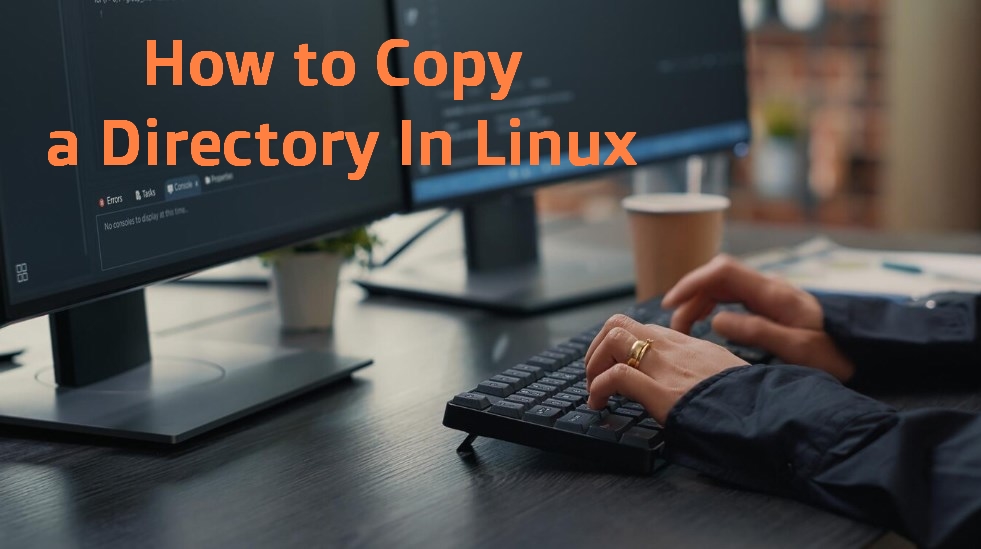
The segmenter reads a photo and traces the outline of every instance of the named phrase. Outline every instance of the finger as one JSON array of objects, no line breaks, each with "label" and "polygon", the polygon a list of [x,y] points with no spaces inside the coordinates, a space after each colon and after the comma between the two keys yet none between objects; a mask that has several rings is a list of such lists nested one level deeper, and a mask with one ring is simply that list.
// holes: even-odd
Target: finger
[{"label": "finger", "polygon": [[625,315],[619,314],[609,318],[591,344],[583,360],[588,363],[598,346],[610,331],[616,328],[621,328],[631,332],[638,332],[643,325],[629,317]]},{"label": "finger", "polygon": [[640,371],[621,363],[607,370],[593,381],[588,402],[591,409],[599,410],[606,406],[609,398],[614,395],[618,394],[639,403],[662,424],[674,402],[671,402],[672,391],[661,385],[654,379]]},{"label": "finger", "polygon": [[788,304],[796,290],[789,286],[769,278],[726,256],[720,256],[687,276],[670,291],[662,302],[667,307],[677,307],[699,295],[703,295],[715,301],[724,303],[735,302],[743,303],[747,308],[766,317],[779,319],[788,309]]},{"label": "finger", "polygon": [[689,335],[694,323],[704,319],[713,311],[717,304],[714,300],[702,294],[699,294],[688,301],[680,305],[672,315],[671,328],[677,331]]},{"label": "finger", "polygon": [[757,315],[728,312],[721,312],[713,319],[713,330],[724,338],[739,344],[761,348],[785,360],[796,362],[800,357],[799,349],[803,330],[784,326]]},{"label": "finger", "polygon": [[714,279],[719,277],[722,271],[731,268],[730,264],[736,261],[726,255],[719,255],[708,263],[694,270],[671,288],[662,300],[662,305],[668,308],[674,308],[691,299],[710,285]]},{"label": "finger", "polygon": [[789,328],[760,317],[726,312],[718,314],[713,323],[713,329],[725,338],[740,344],[762,348],[775,355],[785,362],[820,369],[829,373],[841,381],[849,381],[854,374],[854,366],[847,357],[843,355],[828,335],[819,331],[797,328]]},{"label": "finger", "polygon": [[629,360],[632,347],[641,338],[639,334],[620,327],[615,327],[608,331],[604,338],[600,341],[591,357],[586,363],[586,371],[587,383],[617,363],[624,363]]}]

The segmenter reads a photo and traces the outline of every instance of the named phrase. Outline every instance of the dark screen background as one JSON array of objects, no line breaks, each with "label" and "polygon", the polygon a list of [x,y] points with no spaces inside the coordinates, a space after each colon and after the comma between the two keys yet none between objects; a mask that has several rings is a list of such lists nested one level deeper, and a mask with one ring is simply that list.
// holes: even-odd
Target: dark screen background
[{"label": "dark screen background", "polygon": [[438,165],[439,155],[428,169],[415,162],[411,174],[416,179],[475,168],[477,151],[477,120],[489,119],[491,154],[504,155],[509,151],[510,118],[517,116],[522,120],[521,132],[555,130],[565,139],[566,132],[638,132],[638,138],[747,119],[747,100],[744,56],[745,42],[737,2],[712,0],[659,1],[655,0],[622,0],[603,2],[592,0],[395,0],[398,35],[411,41],[411,48],[399,50],[402,74],[410,76],[416,55],[425,50],[440,51],[452,61],[452,51],[498,51],[505,62],[515,50],[524,52],[511,93],[504,101],[492,101],[489,96],[498,89],[488,62],[486,86],[469,90],[465,102],[453,102],[451,83],[431,89],[414,83],[404,91],[404,108],[416,131],[447,130],[453,135],[453,166]]}]

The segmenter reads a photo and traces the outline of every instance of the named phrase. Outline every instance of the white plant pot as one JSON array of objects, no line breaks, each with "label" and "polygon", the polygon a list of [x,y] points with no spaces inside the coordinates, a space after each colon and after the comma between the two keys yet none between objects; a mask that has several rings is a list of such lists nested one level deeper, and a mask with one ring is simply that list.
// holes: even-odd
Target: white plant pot
[{"label": "white plant pot", "polygon": [[806,151],[800,141],[794,139],[771,137],[762,144],[757,151],[758,156],[754,162],[754,180],[757,191],[762,197],[774,199],[785,199],[799,196],[806,183]]},{"label": "white plant pot", "polygon": [[323,252],[295,254],[276,258],[273,267],[273,284],[281,319],[282,329],[290,331],[326,331],[333,327],[336,294],[340,270],[345,261],[342,256]]}]

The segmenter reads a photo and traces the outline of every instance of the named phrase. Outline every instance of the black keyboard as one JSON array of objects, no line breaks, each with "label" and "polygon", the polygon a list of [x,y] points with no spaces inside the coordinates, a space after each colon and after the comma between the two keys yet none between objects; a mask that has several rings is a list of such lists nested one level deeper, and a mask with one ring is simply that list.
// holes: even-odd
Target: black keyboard
[{"label": "black keyboard", "polygon": [[[663,447],[662,427],[638,404],[620,396],[610,398],[607,407],[599,412],[588,408],[583,357],[602,327],[602,323],[586,330],[567,341],[528,359],[479,384],[471,391],[459,394],[447,404],[443,422],[445,426],[468,433],[468,437],[458,451],[462,453],[472,452],[472,443],[479,435],[580,457],[599,464],[630,472],[650,474]],[[711,317],[693,326],[692,335],[724,346],[751,364],[767,363],[773,358],[764,351],[732,344],[711,331]],[[670,325],[671,313],[660,308],[660,299],[634,306],[623,313],[644,324]]]}]

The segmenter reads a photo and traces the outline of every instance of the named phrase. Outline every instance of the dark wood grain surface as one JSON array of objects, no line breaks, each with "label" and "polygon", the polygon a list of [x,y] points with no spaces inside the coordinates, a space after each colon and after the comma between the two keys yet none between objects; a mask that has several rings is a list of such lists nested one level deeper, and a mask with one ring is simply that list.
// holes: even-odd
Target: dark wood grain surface
[{"label": "dark wood grain surface", "polygon": [[[151,324],[165,347],[167,338],[182,337],[330,349],[349,354],[374,356],[376,364],[345,384],[317,393],[237,423],[178,449],[114,445],[83,440],[52,440],[11,433],[0,439],[0,547],[251,547],[255,546],[592,547],[860,547],[878,539],[882,531],[797,503],[733,489],[679,467],[669,466],[649,478],[623,475],[572,459],[492,440],[478,440],[476,462],[463,461],[453,451],[464,435],[440,426],[444,403],[456,393],[629,304],[627,299],[529,319],[501,318],[474,311],[430,306],[389,299],[367,299],[351,285],[341,291],[337,329],[333,335],[281,336],[267,291],[260,288],[207,288],[167,285],[149,291]],[[981,238],[886,237],[859,233],[840,237],[848,243],[887,247],[981,252]],[[730,232],[730,248],[738,252],[802,240],[811,233],[736,227]],[[0,332],[0,342],[31,344],[30,361],[46,361],[46,324],[37,320]],[[908,406],[935,404],[981,409],[981,401],[974,395],[933,395],[926,397],[896,397]]]}]

